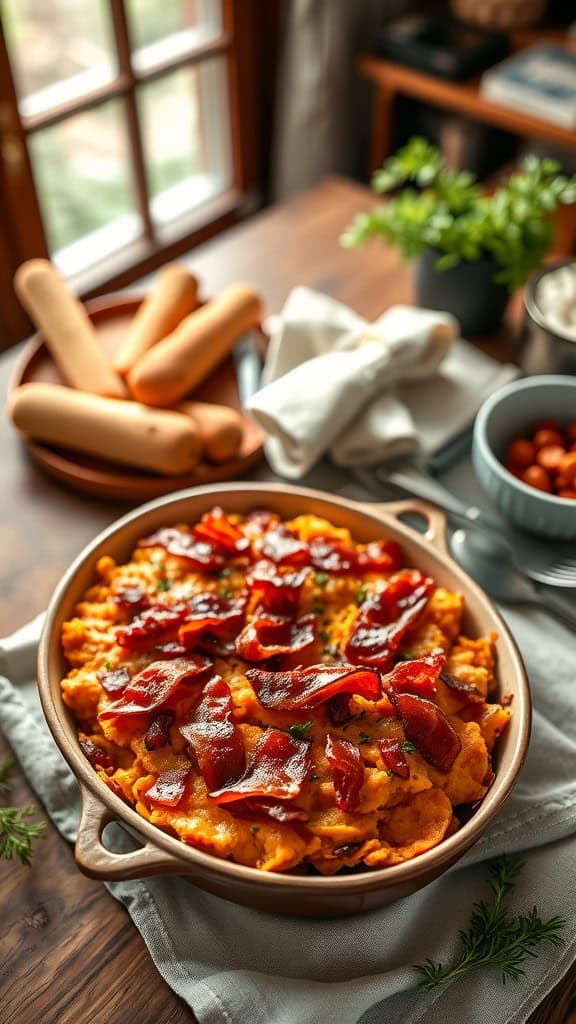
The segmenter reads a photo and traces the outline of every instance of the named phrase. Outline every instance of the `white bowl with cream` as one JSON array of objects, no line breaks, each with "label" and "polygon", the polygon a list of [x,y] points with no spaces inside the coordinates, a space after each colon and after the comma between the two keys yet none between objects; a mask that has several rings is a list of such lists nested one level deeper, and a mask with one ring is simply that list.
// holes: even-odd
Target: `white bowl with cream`
[{"label": "white bowl with cream", "polygon": [[546,265],[529,279],[525,294],[528,333],[521,357],[521,365],[525,374],[529,375],[549,373],[576,374],[576,259]]}]

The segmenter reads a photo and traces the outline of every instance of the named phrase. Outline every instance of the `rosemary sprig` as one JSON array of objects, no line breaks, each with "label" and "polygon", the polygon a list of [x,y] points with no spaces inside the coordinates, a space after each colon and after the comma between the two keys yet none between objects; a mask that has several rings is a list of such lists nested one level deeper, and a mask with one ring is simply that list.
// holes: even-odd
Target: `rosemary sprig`
[{"label": "rosemary sprig", "polygon": [[[30,806],[24,808],[8,807],[0,807],[0,858],[11,859],[16,855],[24,866],[30,866],[32,851],[32,840],[44,837],[45,823],[31,823],[27,820],[36,812],[36,807]],[[0,794],[6,794],[9,789],[9,777],[14,765],[10,760],[0,764]]]},{"label": "rosemary sprig", "polygon": [[43,838],[45,827],[45,823],[30,823],[26,820],[36,812],[34,805],[20,809],[13,807],[0,807],[0,858],[10,859],[14,856],[18,857],[24,866],[30,866],[32,851],[32,839]]},{"label": "rosemary sprig", "polygon": [[10,778],[9,778],[14,767],[14,761],[6,761],[0,765],[0,795],[4,795],[8,793],[10,789]]},{"label": "rosemary sprig", "polygon": [[459,933],[462,949],[460,958],[454,966],[448,966],[428,960],[425,965],[417,965],[416,969],[421,976],[419,988],[426,991],[478,968],[490,965],[500,970],[503,984],[509,979],[519,980],[525,973],[521,966],[527,957],[536,957],[535,948],[545,941],[556,947],[563,941],[559,933],[566,923],[565,919],[558,916],[542,921],[535,906],[527,913],[513,917],[509,914],[507,899],[515,888],[518,876],[524,863],[517,855],[502,855],[489,863],[488,885],[492,894],[492,898],[475,903],[468,929]]}]

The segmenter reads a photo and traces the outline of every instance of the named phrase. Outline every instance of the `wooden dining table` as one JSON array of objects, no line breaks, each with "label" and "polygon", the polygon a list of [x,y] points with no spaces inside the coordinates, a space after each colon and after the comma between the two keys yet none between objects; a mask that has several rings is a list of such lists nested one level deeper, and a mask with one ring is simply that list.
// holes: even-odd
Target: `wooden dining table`
[{"label": "wooden dining table", "polygon": [[[157,972],[142,939],[123,908],[100,883],[83,876],[76,866],[72,849],[48,821],[45,839],[37,843],[30,869],[14,861],[0,861],[0,1024],[115,1024],[118,1020],[146,1024],[189,1024],[195,1019],[188,1006],[173,993]],[[187,260],[201,281],[205,295],[212,295],[238,279],[251,282],[262,292],[268,313],[279,312],[292,287],[303,284],[333,296],[372,320],[391,304],[413,302],[411,271],[392,248],[376,241],[356,251],[344,250],[339,242],[340,233],[356,213],[370,209],[375,199],[363,186],[332,176],[281,205],[270,208],[190,253]],[[0,422],[0,454],[3,482],[0,504],[0,635],[6,635],[42,611],[63,571],[88,541],[130,507],[77,493],[42,474],[29,459],[24,446],[4,416]],[[576,965],[529,1019],[532,1024],[576,1024]],[[517,356],[521,319],[519,302],[511,304],[505,328],[496,336],[482,341],[482,348],[500,360]],[[9,800],[16,805],[35,803],[35,796],[16,765]],[[17,348],[0,357],[0,387],[5,394],[20,354]],[[268,479],[271,475],[264,464],[251,473],[251,478]],[[13,755],[0,735],[0,762]]]}]

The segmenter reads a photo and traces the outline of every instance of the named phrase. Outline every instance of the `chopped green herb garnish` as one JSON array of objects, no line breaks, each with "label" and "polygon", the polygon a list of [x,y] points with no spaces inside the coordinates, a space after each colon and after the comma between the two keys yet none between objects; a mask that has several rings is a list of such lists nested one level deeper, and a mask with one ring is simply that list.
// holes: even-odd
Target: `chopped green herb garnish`
[{"label": "chopped green herb garnish", "polygon": [[326,586],[329,580],[329,576],[325,573],[321,572],[315,572],[314,577],[314,582],[319,586],[323,588]]},{"label": "chopped green herb garnish", "polygon": [[171,579],[163,578],[159,580],[157,586],[157,590],[161,592],[165,592],[171,589],[172,583]]},{"label": "chopped green herb garnish", "polygon": [[260,827],[256,825],[251,825],[250,827],[250,831],[253,836],[254,836],[260,831]]},{"label": "chopped green herb garnish", "polygon": [[330,636],[329,632],[325,629],[322,629],[318,631],[318,635],[320,639],[321,640],[325,643],[327,643],[330,638]]},{"label": "chopped green herb garnish", "polygon": [[221,597],[224,599],[228,599],[232,597],[232,593],[234,592],[228,588],[226,588],[221,591]]},{"label": "chopped green herb garnish", "polygon": [[388,716],[381,716],[376,719],[376,724],[379,725],[388,720],[387,717]]},{"label": "chopped green herb garnish", "polygon": [[230,576],[232,571],[230,567],[224,567],[220,572],[219,574],[220,578],[226,578]]},{"label": "chopped green herb garnish", "polygon": [[104,667],[106,671],[110,671],[112,669],[112,665],[110,661],[106,661],[104,665]]},{"label": "chopped green herb garnish", "polygon": [[369,743],[372,739],[370,735],[366,733],[361,731],[359,735],[359,739],[358,741],[360,745]]},{"label": "chopped green herb garnish", "polygon": [[406,753],[412,753],[416,751],[416,745],[410,741],[405,740],[403,744],[403,751]]},{"label": "chopped green herb garnish", "polygon": [[338,645],[334,644],[335,645],[327,645],[324,649],[323,653],[330,656],[335,657],[339,656],[340,653]]},{"label": "chopped green herb garnish", "polygon": [[401,651],[396,654],[397,660],[405,662],[415,660],[417,656],[405,651]]},{"label": "chopped green herb garnish", "polygon": [[308,721],[302,724],[294,724],[288,727],[288,731],[293,739],[306,739],[309,731],[313,725],[313,721]]},{"label": "chopped green herb garnish", "polygon": [[312,783],[319,781],[320,777],[317,773],[312,773],[309,777],[309,781]]},{"label": "chopped green herb garnish", "polygon": [[359,588],[356,594],[355,599],[357,604],[360,605],[367,599],[368,591],[366,585],[362,584]]},{"label": "chopped green herb garnish", "polygon": [[312,607],[312,611],[315,615],[319,615],[323,614],[325,609],[323,603],[316,601],[314,601]]}]

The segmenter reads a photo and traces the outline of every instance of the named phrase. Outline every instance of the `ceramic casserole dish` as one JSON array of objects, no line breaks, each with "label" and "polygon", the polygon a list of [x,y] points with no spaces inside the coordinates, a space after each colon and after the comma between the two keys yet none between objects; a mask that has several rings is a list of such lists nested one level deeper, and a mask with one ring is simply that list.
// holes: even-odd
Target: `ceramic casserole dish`
[{"label": "ceramic casserole dish", "polygon": [[[447,554],[443,513],[416,500],[382,504],[363,504],[303,488],[279,485],[243,483],[207,486],[173,494],[136,509],[103,532],[75,560],[56,589],[49,607],[39,647],[39,687],[44,712],[53,736],[79,782],[82,796],[82,812],[75,852],[80,869],[93,878],[112,881],[162,874],[180,875],[205,890],[226,899],[260,910],[306,916],[342,915],[370,910],[413,893],[443,873],[474,844],[501,808],[517,778],[527,750],[531,719],[530,695],[521,657],[505,624],[489,599]],[[62,699],[60,683],[67,671],[60,641],[61,628],[87,588],[94,582],[97,559],[109,554],[118,561],[127,558],[140,537],[179,522],[194,522],[217,504],[226,512],[246,513],[256,507],[267,507],[286,520],[306,513],[326,518],[337,526],[349,528],[356,541],[363,543],[385,536],[401,543],[407,564],[431,575],[439,585],[462,594],[465,600],[464,632],[473,637],[496,631],[498,695],[511,695],[512,718],[496,749],[493,781],[480,806],[458,830],[432,849],[404,863],[368,871],[328,877],[263,871],[226,861],[185,844],[147,821],[104,784],[80,750],[74,719]],[[142,845],[128,853],[110,852],[102,841],[102,831],[111,820],[121,822]],[[402,520],[415,513],[425,524],[425,533],[418,532]]]}]

